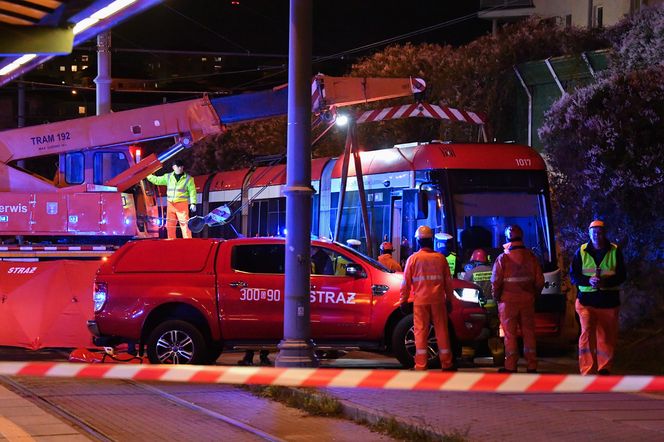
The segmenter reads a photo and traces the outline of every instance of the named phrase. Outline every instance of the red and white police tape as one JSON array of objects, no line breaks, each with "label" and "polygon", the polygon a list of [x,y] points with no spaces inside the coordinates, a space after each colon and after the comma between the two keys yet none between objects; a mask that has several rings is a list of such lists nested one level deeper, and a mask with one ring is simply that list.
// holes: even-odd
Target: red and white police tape
[{"label": "red and white police tape", "polygon": [[97,379],[127,379],[143,381],[156,381],[198,383],[255,384],[297,387],[327,387],[446,391],[462,391],[520,393],[644,392],[664,392],[664,376],[589,376],[554,374],[512,374],[459,372],[347,369],[321,368],[316,369],[302,368],[204,366],[181,365],[97,364],[33,362],[1,362],[0,375],[17,376],[59,377]]}]

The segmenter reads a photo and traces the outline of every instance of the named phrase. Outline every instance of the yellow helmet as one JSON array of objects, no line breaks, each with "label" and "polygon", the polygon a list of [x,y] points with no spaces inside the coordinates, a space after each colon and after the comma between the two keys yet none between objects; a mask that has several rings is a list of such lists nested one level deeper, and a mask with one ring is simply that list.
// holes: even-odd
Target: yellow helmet
[{"label": "yellow helmet", "polygon": [[433,231],[429,226],[423,225],[419,227],[418,226],[417,232],[416,230],[415,236],[418,240],[421,239],[433,238]]}]

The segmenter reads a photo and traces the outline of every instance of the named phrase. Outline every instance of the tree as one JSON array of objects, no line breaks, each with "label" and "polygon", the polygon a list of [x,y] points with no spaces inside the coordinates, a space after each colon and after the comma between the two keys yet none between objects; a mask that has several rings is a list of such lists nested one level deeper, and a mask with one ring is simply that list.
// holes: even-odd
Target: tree
[{"label": "tree", "polygon": [[[664,291],[659,283],[664,275],[664,228],[661,205],[664,200],[664,52],[664,7],[648,9],[620,24],[621,38],[614,39],[615,56],[609,69],[597,82],[563,97],[552,106],[539,133],[553,176],[552,184],[556,203],[555,211],[559,233],[559,243],[565,256],[570,256],[579,244],[587,241],[586,224],[592,217],[604,218],[624,250],[627,265],[630,272],[630,282],[626,287],[627,303],[622,312],[623,324],[631,324],[652,312],[654,306],[664,305]],[[660,48],[659,53],[641,50],[643,46],[636,43],[641,35],[646,35],[648,44]]]}]

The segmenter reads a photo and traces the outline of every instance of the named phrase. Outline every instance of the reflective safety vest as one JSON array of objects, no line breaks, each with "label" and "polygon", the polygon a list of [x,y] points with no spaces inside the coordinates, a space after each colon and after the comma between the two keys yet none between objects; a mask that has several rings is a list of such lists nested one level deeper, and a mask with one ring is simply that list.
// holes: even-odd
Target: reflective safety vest
[{"label": "reflective safety vest", "polygon": [[175,203],[180,202],[189,202],[189,204],[196,204],[197,199],[196,194],[196,188],[193,178],[187,174],[183,174],[177,182],[174,173],[168,173],[161,176],[149,175],[147,178],[150,182],[156,185],[167,185],[167,201]]},{"label": "reflective safety vest", "polygon": [[452,252],[450,254],[446,256],[446,260],[447,260],[450,271],[450,274],[453,278],[455,274],[456,257],[456,253]]},{"label": "reflective safety vest", "polygon": [[[615,275],[617,258],[617,245],[612,243],[610,249],[605,255],[598,267],[591,254],[586,251],[588,244],[587,242],[580,247],[580,254],[582,262],[582,274],[589,277],[595,276],[598,268],[600,271],[600,276],[610,276]],[[579,290],[582,292],[597,292],[599,289],[588,286],[579,286]],[[619,290],[619,287],[602,287],[601,290]]]},{"label": "reflective safety vest", "polygon": [[473,282],[477,282],[490,281],[492,275],[492,271],[480,271],[478,272],[473,272],[472,275],[472,280]]}]

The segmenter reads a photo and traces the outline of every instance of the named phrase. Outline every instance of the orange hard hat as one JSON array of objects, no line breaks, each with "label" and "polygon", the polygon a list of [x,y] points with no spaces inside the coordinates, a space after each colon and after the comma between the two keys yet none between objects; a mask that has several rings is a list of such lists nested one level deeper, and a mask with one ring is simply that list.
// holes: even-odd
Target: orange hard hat
[{"label": "orange hard hat", "polygon": [[380,250],[384,252],[393,252],[394,249],[393,246],[391,242],[383,242],[380,246]]},{"label": "orange hard hat", "polygon": [[418,239],[422,239],[433,238],[433,231],[429,226],[423,225],[419,227],[418,228],[414,236]]},{"label": "orange hard hat", "polygon": [[488,262],[488,257],[486,251],[483,249],[475,249],[472,253],[471,257],[471,261],[486,263]]},{"label": "orange hard hat", "polygon": [[600,220],[593,220],[590,224],[588,228],[590,229],[596,227],[600,228],[604,228],[605,226],[604,222]]}]

